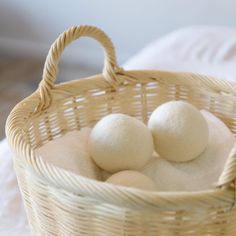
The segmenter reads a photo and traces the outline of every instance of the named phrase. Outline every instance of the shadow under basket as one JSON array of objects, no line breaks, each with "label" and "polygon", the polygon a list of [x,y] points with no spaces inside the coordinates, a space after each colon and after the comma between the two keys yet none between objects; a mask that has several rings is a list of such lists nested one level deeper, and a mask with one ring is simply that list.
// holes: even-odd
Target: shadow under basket
[{"label": "shadow under basket", "polygon": [[[14,163],[29,222],[33,235],[114,235],[141,236],[145,235],[166,236],[205,236],[236,235],[236,212],[235,208],[236,192],[235,182],[236,176],[236,148],[232,150],[224,169],[214,189],[197,192],[154,192],[116,186],[111,185],[70,173],[49,164],[36,155],[35,149],[51,140],[61,136],[67,132],[88,126],[92,127],[101,118],[111,113],[124,113],[137,118],[146,124],[151,112],[159,105],[170,100],[181,100],[189,102],[198,108],[212,112],[226,124],[235,135],[236,131],[236,84],[196,74],[161,71],[126,71],[117,66],[114,48],[110,40],[102,30],[92,26],[75,26],[62,33],[51,47],[44,66],[43,77],[36,92],[19,103],[9,115],[6,126],[7,137],[14,154]],[[100,42],[104,49],[105,57],[104,69],[102,74],[68,82],[54,85],[57,75],[59,58],[67,45],[82,36],[91,37]]]}]

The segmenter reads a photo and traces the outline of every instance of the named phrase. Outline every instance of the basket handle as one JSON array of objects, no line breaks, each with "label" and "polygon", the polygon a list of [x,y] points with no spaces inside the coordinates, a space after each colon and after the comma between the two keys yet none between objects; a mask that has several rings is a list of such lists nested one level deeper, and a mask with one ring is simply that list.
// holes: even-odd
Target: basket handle
[{"label": "basket handle", "polygon": [[38,109],[42,110],[47,108],[51,104],[52,96],[51,90],[54,88],[54,83],[57,77],[59,60],[63,51],[64,51],[65,47],[73,41],[81,37],[90,37],[98,41],[103,47],[105,56],[103,72],[103,75],[105,79],[112,87],[116,88],[119,83],[116,74],[117,71],[122,70],[117,65],[115,51],[114,47],[110,39],[103,31],[96,27],[92,26],[84,25],[79,26],[74,26],[70,28],[61,34],[55,41],[52,45],[48,53],[44,66],[42,80],[39,85],[39,90],[40,100],[39,104]]},{"label": "basket handle", "polygon": [[234,181],[236,180],[236,144],[235,142],[234,146],[231,151],[229,155],[225,165],[222,173],[219,178],[217,185],[219,187],[223,187],[228,185]]}]

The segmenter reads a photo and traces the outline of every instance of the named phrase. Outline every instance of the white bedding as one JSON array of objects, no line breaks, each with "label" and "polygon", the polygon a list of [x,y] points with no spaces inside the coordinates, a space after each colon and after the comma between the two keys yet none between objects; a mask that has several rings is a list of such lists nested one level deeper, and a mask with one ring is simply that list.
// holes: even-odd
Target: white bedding
[{"label": "white bedding", "polygon": [[[127,69],[157,69],[181,71],[186,71],[206,74],[216,76],[223,79],[236,81],[236,30],[228,28],[195,27],[191,28],[178,30],[157,40],[146,47],[139,53],[129,60],[123,67]],[[9,235],[17,235],[26,236],[30,235],[21,199],[12,165],[11,153],[5,139],[0,144],[0,231],[0,235],[8,236]]]},{"label": "white bedding", "polygon": [[147,46],[128,61],[124,66],[125,69],[154,69],[167,70],[182,71],[206,74],[218,77],[224,79],[234,81],[236,80],[236,29],[215,27],[216,28],[208,27],[194,27],[192,28],[181,29],[158,39]]}]

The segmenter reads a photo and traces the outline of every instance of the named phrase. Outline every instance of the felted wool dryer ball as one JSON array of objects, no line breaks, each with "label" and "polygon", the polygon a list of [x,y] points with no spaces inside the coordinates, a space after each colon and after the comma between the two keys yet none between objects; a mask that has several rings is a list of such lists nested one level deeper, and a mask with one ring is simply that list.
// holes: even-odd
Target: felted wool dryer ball
[{"label": "felted wool dryer ball", "polygon": [[60,168],[88,178],[100,180],[101,178],[101,174],[99,169],[90,157],[88,150],[88,141],[91,130],[92,129],[87,127],[77,131],[78,130],[69,132],[62,136],[47,143],[40,148],[36,149],[36,153],[40,155],[44,160]]},{"label": "felted wool dryer ball", "polygon": [[145,175],[137,171],[125,170],[126,171],[121,171],[117,173],[114,174],[107,179],[106,182],[109,183],[122,186],[136,188],[146,190],[154,191],[156,190],[156,186],[153,180],[148,177]]},{"label": "felted wool dryer ball", "polygon": [[162,104],[158,107],[152,114],[147,125],[152,132],[154,141],[154,146],[157,153],[164,158],[170,161],[179,162],[183,162],[192,160],[202,153],[206,147],[208,143],[208,137],[209,133],[207,123],[206,121],[198,109],[197,109],[192,105],[186,102],[180,101],[173,101]]},{"label": "felted wool dryer ball", "polygon": [[235,142],[235,138],[227,126],[218,118],[211,113],[203,110],[201,112],[208,124],[209,130],[209,142],[204,152],[200,154],[197,158],[189,162],[175,163],[177,162],[170,162],[158,156],[154,156],[145,167],[142,172],[143,173],[153,179],[159,191],[198,191],[212,189],[217,182],[222,172],[230,152],[233,147]]},{"label": "felted wool dryer ball", "polygon": [[90,153],[93,159],[98,166],[107,171],[113,173],[118,171],[130,169],[131,170],[138,170],[144,167],[151,155],[153,151],[153,141],[151,132],[148,129],[142,122],[134,118],[127,115],[116,113],[118,114],[111,114],[101,119],[95,126],[92,130],[89,141],[89,147]]}]

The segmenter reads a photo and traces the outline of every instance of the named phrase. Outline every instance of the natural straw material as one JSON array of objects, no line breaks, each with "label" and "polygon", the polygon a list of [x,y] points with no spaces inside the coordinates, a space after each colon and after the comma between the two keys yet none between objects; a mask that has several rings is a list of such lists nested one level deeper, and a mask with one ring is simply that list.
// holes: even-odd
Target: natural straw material
[{"label": "natural straw material", "polygon": [[[205,236],[236,235],[236,212],[235,208],[236,194],[236,147],[232,150],[227,163],[215,189],[199,192],[150,192],[115,186],[93,180],[64,171],[48,164],[35,154],[35,149],[53,139],[61,136],[68,131],[81,129],[82,127],[91,126],[107,114],[118,112],[128,114],[141,120],[146,123],[151,113],[158,105],[171,100],[183,100],[191,103],[200,109],[204,109],[213,113],[224,121],[234,134],[236,133],[236,84],[196,74],[161,71],[125,71],[117,66],[114,49],[110,40],[101,30],[91,26],[71,27],[59,37],[52,46],[46,60],[42,80],[37,91],[17,105],[10,114],[6,126],[6,131],[9,142],[14,153],[14,162],[19,184],[26,208],[29,221],[33,235],[128,235],[141,236],[146,235],[177,236]],[[82,36],[86,36],[96,39],[103,46],[105,53],[104,69],[102,74],[65,83],[54,85],[57,75],[59,59],[66,45]]]}]

